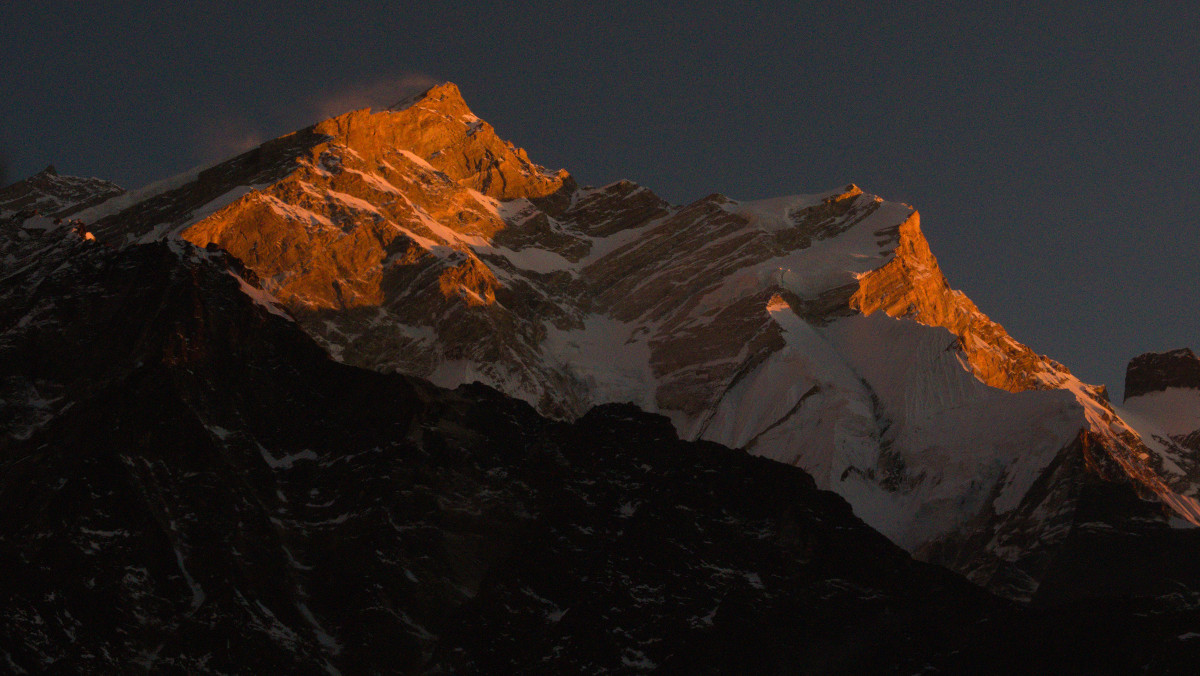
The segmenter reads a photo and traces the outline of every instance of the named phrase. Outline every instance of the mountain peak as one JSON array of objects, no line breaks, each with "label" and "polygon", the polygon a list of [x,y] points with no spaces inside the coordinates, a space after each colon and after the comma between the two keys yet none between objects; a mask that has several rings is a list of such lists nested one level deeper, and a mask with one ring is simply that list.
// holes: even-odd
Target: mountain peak
[{"label": "mountain peak", "polygon": [[1164,352],[1152,352],[1143,354],[1131,359],[1127,367],[1124,398],[1128,399],[1152,392],[1161,391],[1171,388],[1191,388],[1200,389],[1200,360],[1190,348],[1182,348]]},{"label": "mountain peak", "polygon": [[0,188],[0,219],[15,218],[20,221],[36,216],[55,217],[65,217],[91,205],[97,204],[124,191],[118,186],[105,180],[59,174],[52,163],[39,172]]},{"label": "mountain peak", "polygon": [[1085,506],[1074,487],[1091,476],[1128,480],[1141,496],[1152,492],[1183,518],[1200,524],[1200,472],[1176,453],[1164,457],[1124,422],[1099,391],[1011,337],[946,280],[910,206],[882,200],[849,183],[825,192],[741,202],[716,194],[676,207],[630,181],[579,189],[565,172],[548,173],[471,112],[456,86],[445,82],[387,110],[351,110],[213,166],[186,173],[80,217],[102,242],[117,244],[177,236],[201,248],[216,244],[239,259],[293,318],[337,360],[385,372],[402,372],[451,388],[477,381],[517,397],[554,417],[573,419],[599,403],[628,402],[668,416],[682,438],[710,440],[807,469],[820,487],[842,490],[865,521],[910,550],[1016,598],[1033,598],[1065,521],[1047,521],[1041,512],[1073,520]]},{"label": "mountain peak", "polygon": [[388,107],[389,111],[398,112],[419,104],[434,107],[443,107],[466,108],[466,103],[457,85],[449,81],[445,81],[432,86],[421,92],[407,97]]},{"label": "mountain peak", "polygon": [[410,152],[427,165],[465,186],[497,199],[546,196],[561,189],[570,176],[563,170],[552,172],[531,162],[524,150],[498,136],[493,127],[472,112],[455,84],[446,81],[380,112],[364,109],[352,111],[317,124],[314,131],[352,149],[364,158],[386,161],[385,156],[399,152]]}]

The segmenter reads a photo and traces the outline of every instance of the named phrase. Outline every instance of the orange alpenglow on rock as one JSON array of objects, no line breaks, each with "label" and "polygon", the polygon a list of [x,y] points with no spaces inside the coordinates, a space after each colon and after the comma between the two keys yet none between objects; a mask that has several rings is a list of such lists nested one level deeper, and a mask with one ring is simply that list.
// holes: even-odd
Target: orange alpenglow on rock
[{"label": "orange alpenglow on rock", "polygon": [[399,149],[410,152],[463,186],[496,198],[541,197],[558,191],[569,177],[565,169],[551,175],[530,162],[525,151],[499,138],[492,126],[472,113],[454,83],[443,83],[408,101],[396,105],[400,109],[376,112],[366,109],[351,112],[317,124],[315,130],[355,150],[368,163],[388,160]]},{"label": "orange alpenglow on rock", "polygon": [[1010,337],[1000,325],[990,320],[965,294],[950,287],[920,229],[919,214],[915,211],[898,226],[899,239],[892,262],[860,277],[857,290],[850,300],[850,306],[868,315],[879,310],[893,317],[909,318],[926,325],[944,327],[960,338],[960,349],[964,352],[977,376],[989,385],[1013,392],[1057,387],[1064,382],[1062,376],[1070,373],[1064,366],[1040,356]]},{"label": "orange alpenglow on rock", "polygon": [[508,225],[497,209],[500,200],[543,197],[575,188],[566,171],[550,172],[530,162],[524,151],[499,138],[492,127],[471,113],[455,85],[445,82],[386,111],[357,110],[321,122],[308,129],[276,139],[231,160],[179,180],[183,185],[120,214],[99,219],[97,233],[113,241],[153,238],[172,232],[201,247],[213,243],[233,253],[261,277],[280,300],[297,311],[322,312],[384,305],[397,280],[432,274],[446,298],[460,299],[472,306],[492,304],[498,282],[472,248],[489,245]]},{"label": "orange alpenglow on rock", "polygon": [[489,305],[495,302],[495,290],[499,284],[495,276],[488,267],[475,258],[467,258],[461,265],[448,268],[438,276],[439,287],[445,297],[461,296],[470,306]]}]

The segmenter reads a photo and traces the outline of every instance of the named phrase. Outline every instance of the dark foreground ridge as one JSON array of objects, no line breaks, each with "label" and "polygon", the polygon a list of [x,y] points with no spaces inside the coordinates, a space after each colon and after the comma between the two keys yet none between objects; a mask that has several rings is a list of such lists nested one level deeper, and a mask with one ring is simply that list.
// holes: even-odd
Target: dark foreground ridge
[{"label": "dark foreground ridge", "polygon": [[1181,592],[1175,606],[1148,608],[1127,597],[1032,610],[995,598],[945,570],[917,562],[857,519],[841,497],[817,489],[804,471],[708,443],[680,442],[666,419],[617,404],[595,409],[574,425],[546,420],[527,405],[479,385],[444,391],[415,379],[336,364],[276,307],[252,298],[254,279],[226,254],[175,242],[114,249],[50,232],[0,275],[0,430],[0,663],[13,673],[642,673],[1127,673],[1184,673],[1200,659],[1193,592]]}]

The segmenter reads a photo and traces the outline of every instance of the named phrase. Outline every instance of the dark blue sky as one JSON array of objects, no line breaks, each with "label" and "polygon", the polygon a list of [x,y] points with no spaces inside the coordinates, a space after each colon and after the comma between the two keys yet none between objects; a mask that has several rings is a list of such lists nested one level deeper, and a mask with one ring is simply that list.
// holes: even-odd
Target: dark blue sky
[{"label": "dark blue sky", "polygon": [[474,110],[545,166],[566,168],[586,184],[631,178],[680,203],[717,191],[741,199],[820,191],[852,181],[885,198],[913,204],[950,281],[1020,340],[1119,394],[1125,360],[1144,351],[1200,344],[1200,4],[1175,2],[1102,10],[1085,3],[995,3],[967,10],[928,6],[878,8],[885,3],[566,3],[559,1],[497,10],[494,3],[444,3],[422,9],[394,2],[137,3],[11,2],[0,5],[0,57],[5,95],[0,98],[0,156],[12,181],[52,162],[64,173],[104,176],[131,188],[313,122],[323,113],[400,98],[401,90],[439,79],[457,82]]}]

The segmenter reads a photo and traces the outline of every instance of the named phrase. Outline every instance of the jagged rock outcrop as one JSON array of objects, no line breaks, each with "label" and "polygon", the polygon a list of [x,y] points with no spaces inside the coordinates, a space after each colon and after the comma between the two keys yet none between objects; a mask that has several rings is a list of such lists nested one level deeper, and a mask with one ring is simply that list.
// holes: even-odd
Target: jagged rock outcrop
[{"label": "jagged rock outcrop", "polygon": [[898,227],[899,238],[893,261],[859,278],[858,287],[849,302],[850,306],[868,315],[879,310],[897,318],[910,318],[923,324],[944,327],[959,338],[960,347],[976,376],[985,384],[1013,392],[1060,387],[1069,371],[1062,365],[1037,354],[1009,336],[1003,328],[984,315],[964,293],[951,289],[919,228],[919,216],[915,212]]},{"label": "jagged rock outcrop", "polygon": [[597,404],[625,401],[668,416],[683,438],[711,440],[805,468],[822,488],[843,494],[865,520],[904,547],[1016,598],[1033,598],[1050,555],[1080,519],[1080,486],[1098,478],[1165,505],[1158,518],[1200,521],[1200,480],[1171,449],[1147,440],[1109,404],[1102,388],[1081,383],[1063,366],[1022,346],[945,281],[911,207],[870,196],[854,185],[826,193],[744,202],[715,194],[677,206],[626,180],[603,187],[579,187],[566,173],[539,168],[471,113],[454,86],[444,84],[386,111],[355,111],[268,143],[235,159],[105,203],[83,214],[102,240],[114,245],[177,236],[200,246],[217,245],[236,256],[332,356],[348,364],[421,376],[448,387],[479,380],[561,419],[575,419]]},{"label": "jagged rock outcrop", "polygon": [[1159,448],[1159,453],[1171,457],[1175,471],[1200,481],[1200,360],[1188,347],[1162,353],[1147,353],[1132,359],[1127,367],[1125,397],[1120,409],[1123,417],[1136,427],[1143,439],[1152,440]]},{"label": "jagged rock outcrop", "polygon": [[1162,353],[1146,353],[1134,358],[1129,362],[1126,372],[1124,398],[1126,400],[1154,392],[1164,391],[1170,388],[1187,388],[1200,390],[1200,359],[1188,347]]}]

